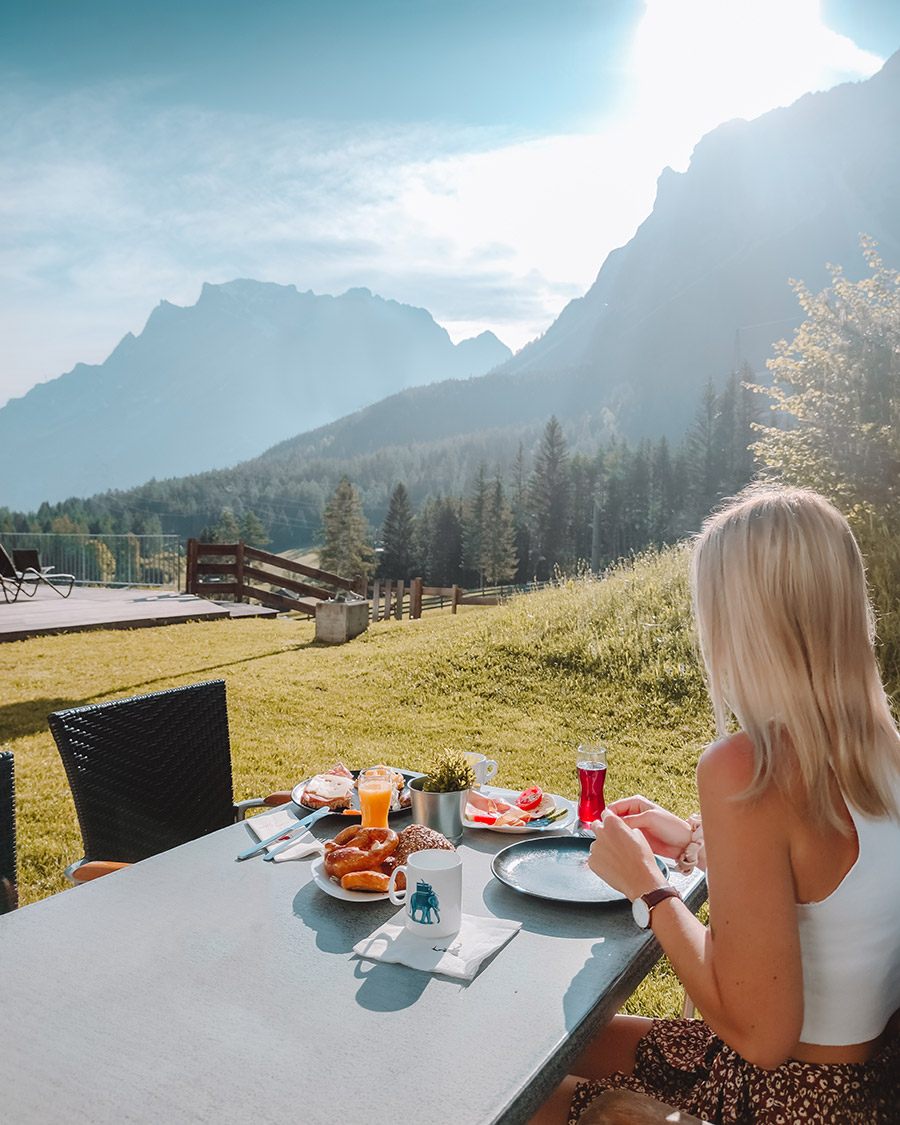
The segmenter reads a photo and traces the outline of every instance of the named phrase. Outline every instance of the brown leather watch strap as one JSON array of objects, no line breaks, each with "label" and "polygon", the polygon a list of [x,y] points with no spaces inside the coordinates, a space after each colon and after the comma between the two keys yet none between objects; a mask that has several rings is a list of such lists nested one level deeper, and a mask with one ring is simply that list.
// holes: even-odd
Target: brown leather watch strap
[{"label": "brown leather watch strap", "polygon": [[664,886],[656,889],[641,896],[650,911],[660,902],[670,897],[674,897],[681,898],[680,892],[674,886]]}]

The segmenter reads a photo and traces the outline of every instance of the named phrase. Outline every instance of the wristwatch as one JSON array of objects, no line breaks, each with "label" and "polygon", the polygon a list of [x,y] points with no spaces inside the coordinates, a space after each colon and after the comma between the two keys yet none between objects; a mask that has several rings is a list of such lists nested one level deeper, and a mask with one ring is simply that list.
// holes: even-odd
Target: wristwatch
[{"label": "wristwatch", "polygon": [[682,898],[679,892],[674,886],[665,886],[653,890],[635,899],[632,903],[632,910],[634,921],[640,928],[645,929],[649,928],[651,923],[651,912],[658,903],[669,897]]}]

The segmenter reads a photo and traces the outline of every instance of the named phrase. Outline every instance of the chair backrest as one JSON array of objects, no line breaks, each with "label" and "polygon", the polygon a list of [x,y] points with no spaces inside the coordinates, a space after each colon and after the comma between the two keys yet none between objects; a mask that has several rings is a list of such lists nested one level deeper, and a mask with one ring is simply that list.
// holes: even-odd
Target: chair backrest
[{"label": "chair backrest", "polygon": [[49,725],[63,761],[74,798],[87,859],[136,862],[232,823],[235,818],[225,684],[219,680],[49,714]]},{"label": "chair backrest", "polygon": [[8,751],[0,752],[0,915],[15,908],[17,904],[17,887],[14,774],[13,754]]},{"label": "chair backrest", "polygon": [[0,544],[0,577],[8,579],[16,580],[18,576],[12,559],[9,555],[4,547]]},{"label": "chair backrest", "polygon": [[41,568],[39,552],[35,549],[13,549],[13,561],[15,569],[21,573],[28,569],[32,569],[40,572]]}]

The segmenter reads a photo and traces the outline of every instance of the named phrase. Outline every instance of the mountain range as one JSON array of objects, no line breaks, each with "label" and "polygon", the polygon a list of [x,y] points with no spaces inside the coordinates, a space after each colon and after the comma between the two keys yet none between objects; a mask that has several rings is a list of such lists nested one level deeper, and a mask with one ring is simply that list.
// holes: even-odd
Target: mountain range
[{"label": "mountain range", "polygon": [[487,372],[513,353],[489,331],[455,345],[427,311],[375,296],[367,289],[352,289],[338,297],[298,292],[295,287],[239,279],[222,285],[205,284],[196,305],[184,308],[162,300],[137,338],[129,332],[102,365],[82,365],[10,402],[0,412],[0,503],[14,509],[34,509],[43,501],[130,487],[154,477],[170,478],[232,464],[256,455],[279,440],[322,425],[401,389],[437,379],[462,379]]},{"label": "mountain range", "polygon": [[684,174],[666,169],[660,177],[653,211],[626,245],[609,253],[586,296],[571,301],[545,333],[495,370],[473,381],[414,389],[282,444],[265,457],[346,456],[395,441],[434,440],[480,428],[541,424],[552,414],[601,434],[678,440],[692,420],[705,383],[722,384],[730,371],[752,370],[758,381],[765,381],[774,341],[790,337],[804,316],[790,281],[795,278],[815,293],[830,281],[829,264],[840,265],[851,280],[866,272],[859,236],[872,235],[887,266],[900,267],[900,151],[891,139],[900,132],[900,51],[872,79],[809,95],[751,121],[735,120],[721,125],[699,141]]},{"label": "mountain range", "polygon": [[[763,380],[774,340],[790,336],[803,314],[789,279],[800,279],[814,292],[829,281],[828,264],[842,265],[849,278],[863,274],[860,234],[873,236],[887,265],[900,266],[900,154],[893,140],[900,132],[900,59],[897,52],[872,79],[807,96],[753,120],[726,122],[700,140],[685,173],[663,171],[652,212],[627,245],[610,253],[585,297],[572,301],[545,333],[514,356],[490,333],[455,346],[429,314],[355,289],[335,299],[251,280],[205,287],[196,306],[184,309],[162,302],[138,339],[127,335],[103,366],[77,368],[0,409],[0,505],[23,508],[51,499],[229,465],[265,450],[263,461],[355,456],[379,449],[541,424],[553,413],[601,436],[679,438],[692,418],[703,386],[747,365]],[[38,471],[16,474],[25,454]]]}]

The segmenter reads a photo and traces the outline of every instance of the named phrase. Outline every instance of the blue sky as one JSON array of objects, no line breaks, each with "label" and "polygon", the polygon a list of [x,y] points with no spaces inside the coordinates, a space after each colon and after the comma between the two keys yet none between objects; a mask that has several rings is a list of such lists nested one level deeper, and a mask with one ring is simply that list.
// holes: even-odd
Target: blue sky
[{"label": "blue sky", "polygon": [[666,164],[683,170],[699,137],[724,119],[757,115],[812,90],[870,76],[900,44],[900,5],[890,0],[441,0],[257,0],[252,4],[182,0],[140,6],[102,0],[5,0],[0,65],[0,403],[82,362],[101,363],[127,330],[138,333],[160,299],[192,305],[203,283],[251,277],[333,294],[357,285],[429,310],[456,340],[489,328],[515,349],[545,330],[566,303],[588,289],[609,250],[626,242],[653,205],[656,178]]}]

